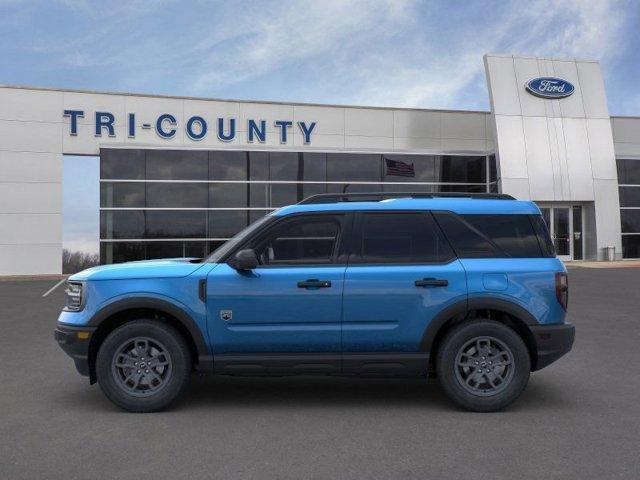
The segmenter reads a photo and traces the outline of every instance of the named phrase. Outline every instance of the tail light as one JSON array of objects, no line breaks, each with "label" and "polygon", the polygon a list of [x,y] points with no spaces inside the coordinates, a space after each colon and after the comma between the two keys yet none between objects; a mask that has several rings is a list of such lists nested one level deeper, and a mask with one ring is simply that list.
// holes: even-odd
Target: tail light
[{"label": "tail light", "polygon": [[566,311],[568,306],[568,277],[567,273],[563,272],[559,272],[555,274],[555,284],[556,296],[557,300],[563,309]]}]

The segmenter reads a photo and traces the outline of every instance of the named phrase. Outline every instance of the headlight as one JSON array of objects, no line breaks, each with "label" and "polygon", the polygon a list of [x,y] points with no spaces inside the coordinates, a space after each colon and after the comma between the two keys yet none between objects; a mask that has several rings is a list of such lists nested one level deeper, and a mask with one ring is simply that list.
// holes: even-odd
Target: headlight
[{"label": "headlight", "polygon": [[79,282],[68,282],[67,287],[65,291],[66,297],[66,304],[64,308],[62,308],[66,311],[70,311],[75,312],[82,310],[84,306],[84,294],[83,290],[84,285]]}]

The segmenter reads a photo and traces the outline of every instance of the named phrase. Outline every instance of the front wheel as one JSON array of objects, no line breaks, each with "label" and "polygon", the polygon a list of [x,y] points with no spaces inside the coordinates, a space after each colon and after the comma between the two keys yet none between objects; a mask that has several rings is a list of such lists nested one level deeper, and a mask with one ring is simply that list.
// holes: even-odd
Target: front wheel
[{"label": "front wheel", "polygon": [[530,373],[530,357],[526,346],[518,334],[510,328],[498,322],[490,320],[475,320],[458,326],[446,335],[438,352],[436,363],[438,378],[444,390],[453,401],[465,409],[481,412],[495,411],[503,409],[517,399],[527,385]]},{"label": "front wheel", "polygon": [[109,334],[100,347],[96,361],[96,372],[98,383],[105,394],[113,403],[126,410],[134,412],[150,412],[166,408],[179,396],[186,386],[191,372],[191,361],[188,347],[182,336],[172,327],[161,322],[150,320],[137,320],[119,327]]}]

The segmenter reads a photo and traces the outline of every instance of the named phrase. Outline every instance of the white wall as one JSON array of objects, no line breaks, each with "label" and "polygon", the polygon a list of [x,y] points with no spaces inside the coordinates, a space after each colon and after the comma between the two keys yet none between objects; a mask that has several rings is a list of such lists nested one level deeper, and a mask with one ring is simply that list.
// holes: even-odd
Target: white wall
[{"label": "white wall", "polygon": [[62,138],[60,113],[63,107],[63,96],[61,92],[10,89],[0,88],[0,275],[61,273],[62,224],[61,213]]},{"label": "white wall", "polygon": [[611,122],[613,134],[616,158],[640,158],[640,117],[612,117]]},{"label": "white wall", "polygon": [[[497,155],[500,165],[502,190],[519,198],[550,202],[596,202],[594,211],[596,230],[586,234],[596,235],[596,242],[589,242],[593,247],[586,253],[590,257],[602,258],[604,246],[613,245],[621,253],[620,219],[614,146],[603,78],[597,61],[549,59],[523,56],[499,55],[485,55],[485,67],[490,95],[492,115],[496,130]],[[535,96],[526,91],[525,84],[533,78],[546,76],[561,77],[576,86],[573,95],[562,99],[546,99]]]}]

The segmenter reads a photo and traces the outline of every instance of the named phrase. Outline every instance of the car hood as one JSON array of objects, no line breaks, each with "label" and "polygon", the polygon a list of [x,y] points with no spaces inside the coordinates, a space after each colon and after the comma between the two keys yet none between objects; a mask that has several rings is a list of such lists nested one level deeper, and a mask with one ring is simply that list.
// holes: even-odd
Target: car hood
[{"label": "car hood", "polygon": [[176,258],[174,259],[151,260],[145,261],[137,261],[93,267],[72,275],[69,279],[78,281],[91,280],[137,279],[154,278],[175,278],[184,277],[189,275],[204,265],[203,263],[192,263],[198,259],[192,258]]}]

